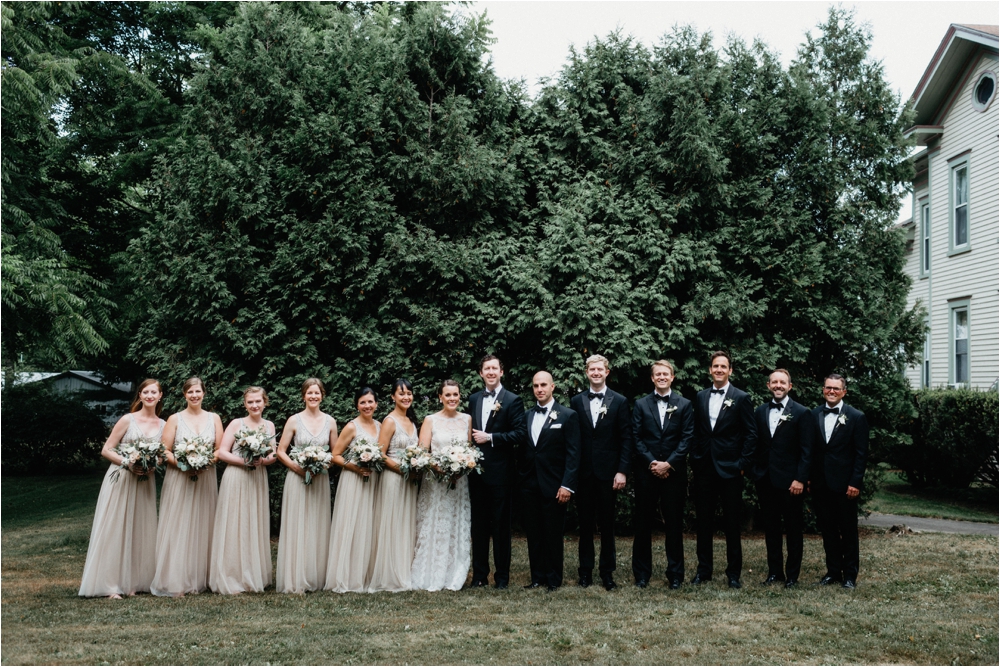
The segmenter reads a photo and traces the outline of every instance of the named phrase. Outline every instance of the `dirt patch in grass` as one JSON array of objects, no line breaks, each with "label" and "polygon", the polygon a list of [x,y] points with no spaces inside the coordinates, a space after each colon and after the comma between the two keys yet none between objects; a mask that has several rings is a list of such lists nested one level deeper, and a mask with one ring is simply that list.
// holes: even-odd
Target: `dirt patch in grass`
[{"label": "dirt patch in grass", "polygon": [[[569,538],[566,547],[567,585],[553,594],[519,588],[528,581],[525,540],[515,539],[512,589],[428,593],[279,595],[273,592],[229,597],[206,594],[175,600],[144,595],[120,601],[77,598],[96,489],[89,506],[68,504],[62,511],[45,510],[44,517],[8,523],[4,500],[2,575],[3,664],[230,664],[234,663],[337,664],[844,664],[998,664],[997,538],[932,534],[892,538],[875,531],[863,533],[860,584],[855,592],[812,586],[823,572],[821,541],[808,537],[802,584],[797,590],[759,586],[766,567],[763,541],[754,535],[745,540],[744,589],[732,592],[718,579],[702,587],[669,591],[660,576],[644,591],[630,585],[630,539],[618,541],[618,591],[575,587],[576,542]],[[685,540],[688,575],[693,573],[694,541]],[[653,555],[660,573],[666,564],[661,541]],[[724,563],[724,542],[716,541],[716,563]]]}]

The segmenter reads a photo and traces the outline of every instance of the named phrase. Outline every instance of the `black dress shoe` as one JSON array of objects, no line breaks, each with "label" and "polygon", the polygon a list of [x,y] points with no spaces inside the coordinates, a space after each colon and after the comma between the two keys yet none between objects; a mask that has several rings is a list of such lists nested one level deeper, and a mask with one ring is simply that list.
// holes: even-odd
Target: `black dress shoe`
[{"label": "black dress shoe", "polygon": [[508,586],[507,582],[500,582],[494,584],[494,588],[498,590],[507,590]]},{"label": "black dress shoe", "polygon": [[587,588],[592,585],[592,581],[590,576],[580,576],[578,580],[578,586],[582,588]]},{"label": "black dress shoe", "polygon": [[778,575],[770,574],[762,583],[762,585],[770,585],[776,583],[780,583],[784,582],[784,578]]},{"label": "black dress shoe", "polygon": [[681,588],[682,583],[682,579],[674,579],[669,581],[669,587],[672,591]]},{"label": "black dress shoe", "polygon": [[602,579],[602,583],[606,591],[610,591],[616,589],[617,585],[615,581],[611,577],[607,577]]},{"label": "black dress shoe", "polygon": [[557,590],[558,590],[559,586],[553,585],[548,585],[547,588],[547,592],[553,592]]},{"label": "black dress shoe", "polygon": [[697,586],[712,580],[712,576],[704,576],[700,574],[696,574],[690,583]]},{"label": "black dress shoe", "polygon": [[732,589],[739,589],[742,587],[739,579],[732,577],[728,577],[728,587]]},{"label": "black dress shoe", "polygon": [[841,583],[841,577],[828,574],[824,575],[818,583],[818,585],[823,586],[827,586],[836,584]]},{"label": "black dress shoe", "polygon": [[790,580],[785,581],[785,588],[788,589],[794,588],[798,586],[798,580],[792,579],[788,579]]},{"label": "black dress shoe", "polygon": [[843,588],[848,589],[855,589],[856,585],[855,580],[851,579],[845,579],[842,585]]},{"label": "black dress shoe", "polygon": [[471,584],[472,589],[473,588],[483,588],[487,587],[487,582],[483,580],[474,580]]},{"label": "black dress shoe", "polygon": [[541,583],[533,582],[529,584],[522,587],[525,589],[537,589],[541,587]]},{"label": "black dress shoe", "polygon": [[648,580],[646,579],[640,579],[635,582],[636,587],[641,588],[647,588],[648,586]]}]

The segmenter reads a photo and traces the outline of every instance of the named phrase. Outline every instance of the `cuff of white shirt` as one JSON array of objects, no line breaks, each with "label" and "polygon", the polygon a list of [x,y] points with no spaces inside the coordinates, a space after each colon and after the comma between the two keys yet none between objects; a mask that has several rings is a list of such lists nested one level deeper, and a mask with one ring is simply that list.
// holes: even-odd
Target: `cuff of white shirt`
[{"label": "cuff of white shirt", "polygon": [[564,486],[562,486],[559,488],[567,490],[569,493],[574,494],[575,494],[575,491]]}]

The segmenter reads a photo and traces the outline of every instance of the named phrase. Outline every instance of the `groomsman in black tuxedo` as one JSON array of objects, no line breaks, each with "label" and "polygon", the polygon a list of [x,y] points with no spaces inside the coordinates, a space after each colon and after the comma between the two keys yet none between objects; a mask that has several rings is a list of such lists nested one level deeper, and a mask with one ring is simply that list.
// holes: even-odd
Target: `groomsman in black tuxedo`
[{"label": "groomsman in black tuxedo", "polygon": [[547,371],[540,371],[533,377],[533,390],[537,403],[524,414],[528,432],[518,452],[519,493],[522,503],[522,518],[527,538],[531,583],[524,588],[532,589],[546,586],[550,592],[562,585],[563,569],[563,534],[567,504],[576,488],[580,454],[580,434],[579,419],[576,412],[557,403],[553,398],[554,384],[552,376]]},{"label": "groomsman in black tuxedo", "polygon": [[494,586],[502,591],[508,587],[511,556],[511,518],[512,490],[516,477],[514,450],[526,436],[523,402],[519,396],[504,389],[501,383],[504,372],[500,361],[495,355],[487,355],[480,361],[480,373],[486,388],[471,395],[469,402],[469,413],[472,418],[474,441],[484,454],[482,474],[469,476],[473,570],[472,587],[486,587],[490,571],[489,550],[492,537],[494,562]]},{"label": "groomsman in black tuxedo", "polygon": [[[763,584],[784,583],[787,589],[797,585],[800,573],[803,551],[803,495],[808,481],[815,429],[814,422],[808,409],[790,398],[788,394],[792,387],[790,373],[784,369],[778,369],[771,373],[767,386],[772,395],[772,400],[758,407],[755,413],[757,440],[751,477],[755,480],[764,526],[768,568],[768,574]],[[782,520],[787,534],[788,562],[783,567],[782,550]]]},{"label": "groomsman in black tuxedo", "polygon": [[825,551],[827,572],[820,581],[820,586],[841,583],[844,588],[855,589],[859,567],[859,542],[857,526],[858,499],[862,488],[869,443],[869,427],[864,413],[847,404],[843,400],[847,392],[846,379],[836,373],[825,377],[823,389],[825,404],[817,407],[812,412],[818,432],[810,481]]},{"label": "groomsman in black tuxedo", "polygon": [[578,585],[585,588],[591,585],[595,558],[594,541],[595,524],[601,535],[599,570],[602,583],[608,592],[617,587],[613,577],[616,566],[616,556],[614,530],[617,492],[625,487],[632,450],[631,420],[627,401],[624,396],[606,387],[606,380],[610,371],[608,359],[601,355],[592,355],[586,361],[586,373],[590,382],[590,390],[578,394],[571,399],[571,406],[579,417],[581,436],[580,468],[575,496],[580,522]]},{"label": "groomsman in black tuxedo", "polygon": [[652,548],[651,533],[653,517],[658,507],[664,521],[667,562],[666,576],[671,590],[680,588],[684,575],[683,536],[683,518],[687,486],[687,456],[694,434],[694,413],[691,402],[671,390],[675,369],[669,361],[659,360],[650,369],[655,391],[638,400],[633,411],[632,424],[636,455],[635,487],[636,491],[635,528],[632,557],[632,568],[636,586],[646,588],[652,573]]},{"label": "groomsman in black tuxedo", "polygon": [[742,563],[741,530],[743,475],[750,466],[756,437],[753,411],[749,396],[729,383],[732,367],[730,355],[718,350],[711,355],[710,370],[713,386],[698,393],[695,402],[695,434],[691,457],[694,480],[697,523],[697,572],[691,583],[697,585],[711,580],[713,573],[713,559],[714,517],[717,504],[721,501],[727,556],[726,572],[729,588],[739,588]]}]

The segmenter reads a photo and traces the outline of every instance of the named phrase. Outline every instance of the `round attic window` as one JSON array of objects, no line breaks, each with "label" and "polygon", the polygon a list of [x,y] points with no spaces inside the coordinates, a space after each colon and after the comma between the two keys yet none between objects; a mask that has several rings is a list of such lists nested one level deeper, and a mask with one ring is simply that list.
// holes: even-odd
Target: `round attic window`
[{"label": "round attic window", "polygon": [[988,71],[981,74],[973,90],[972,101],[974,108],[980,111],[985,111],[990,105],[996,95],[996,75],[992,72]]}]

